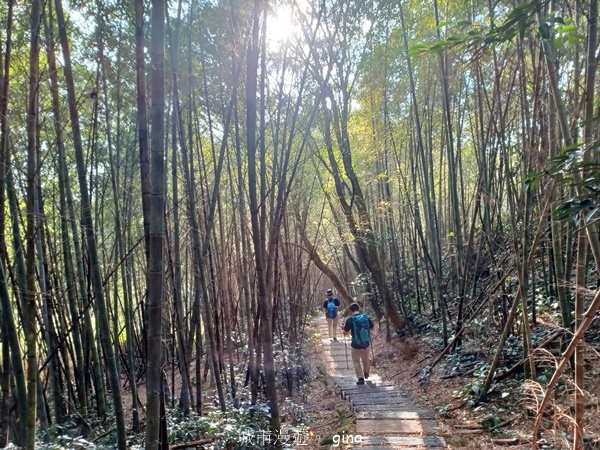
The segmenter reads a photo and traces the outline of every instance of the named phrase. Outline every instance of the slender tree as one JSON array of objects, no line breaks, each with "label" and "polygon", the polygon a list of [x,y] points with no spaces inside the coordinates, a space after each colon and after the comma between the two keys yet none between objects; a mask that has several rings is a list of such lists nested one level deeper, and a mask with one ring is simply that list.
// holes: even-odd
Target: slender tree
[{"label": "slender tree", "polygon": [[81,199],[82,215],[82,224],[85,230],[87,248],[89,255],[92,284],[98,316],[98,321],[101,328],[101,341],[106,361],[113,398],[117,428],[118,448],[122,450],[126,449],[126,433],[123,410],[120,381],[113,347],[110,338],[110,327],[105,299],[93,221],[92,211],[87,181],[87,173],[84,158],[82,141],[71,59],[65,19],[61,0],[55,0],[55,6],[59,30],[59,34],[64,60],[64,72],[68,98],[71,123]]},{"label": "slender tree", "polygon": [[146,430],[145,446],[146,450],[155,450],[163,447],[159,437],[159,428],[161,421],[161,399],[164,399],[161,368],[162,348],[162,324],[164,273],[164,258],[163,253],[165,229],[164,219],[165,207],[165,165],[164,156],[165,148],[165,75],[164,71],[165,51],[165,0],[153,0],[152,5],[151,59],[152,71],[151,91],[152,95],[151,120],[151,165],[150,170],[151,192],[148,204],[148,247],[149,251],[147,284],[148,300],[147,319],[148,327],[147,362],[147,389]]},{"label": "slender tree", "polygon": [[[13,314],[13,307],[11,303],[6,270],[7,259],[5,233],[5,200],[7,165],[9,148],[8,143],[9,130],[8,113],[8,105],[12,40],[12,32],[14,1],[10,0],[8,4],[6,43],[4,55],[4,68],[2,79],[2,90],[0,94],[0,217],[0,250],[2,258],[0,265],[0,298],[3,317],[3,338],[3,357],[9,353],[12,371],[17,387],[18,402],[21,406],[18,410],[19,421],[15,438],[16,443],[23,445],[25,441],[26,408],[22,405],[27,405],[27,388],[25,382],[25,376],[15,320]],[[9,381],[7,372],[9,362],[3,358],[3,384],[3,409],[2,440],[8,439],[8,418],[9,410],[8,387]]]},{"label": "slender tree", "polygon": [[25,287],[26,291],[23,314],[24,318],[24,333],[27,345],[27,388],[25,449],[31,450],[35,447],[37,400],[37,325],[36,321],[37,301],[36,272],[35,273],[37,232],[36,215],[36,181],[38,170],[37,158],[38,100],[39,74],[39,58],[40,50],[39,37],[41,21],[41,4],[40,0],[34,0],[31,5],[30,26],[29,90],[28,101],[27,136],[27,207],[26,248],[26,264],[27,282]]}]

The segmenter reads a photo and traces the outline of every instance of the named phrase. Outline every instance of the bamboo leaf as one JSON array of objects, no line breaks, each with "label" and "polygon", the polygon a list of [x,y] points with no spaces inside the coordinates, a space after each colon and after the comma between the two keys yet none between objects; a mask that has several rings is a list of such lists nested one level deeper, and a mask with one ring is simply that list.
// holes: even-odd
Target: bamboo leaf
[{"label": "bamboo leaf", "polygon": [[408,56],[413,57],[425,54],[429,52],[430,48],[430,46],[426,44],[420,43],[422,44],[415,44],[410,47],[408,51]]}]

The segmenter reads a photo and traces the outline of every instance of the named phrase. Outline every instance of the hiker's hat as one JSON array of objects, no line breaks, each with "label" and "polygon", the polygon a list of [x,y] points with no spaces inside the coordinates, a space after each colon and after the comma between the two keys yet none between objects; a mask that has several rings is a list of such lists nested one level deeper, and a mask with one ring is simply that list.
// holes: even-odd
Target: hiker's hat
[{"label": "hiker's hat", "polygon": [[333,294],[333,293],[332,289],[328,289],[326,293],[328,296],[332,296]]}]

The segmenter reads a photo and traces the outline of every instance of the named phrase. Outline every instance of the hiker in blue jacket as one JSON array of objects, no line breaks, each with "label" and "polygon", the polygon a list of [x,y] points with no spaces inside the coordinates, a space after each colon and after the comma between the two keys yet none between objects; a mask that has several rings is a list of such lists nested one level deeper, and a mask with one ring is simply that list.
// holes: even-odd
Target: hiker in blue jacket
[{"label": "hiker in blue jacket", "polygon": [[337,329],[339,320],[338,313],[338,308],[340,304],[339,300],[333,296],[333,292],[331,288],[326,291],[327,297],[323,304],[328,325],[328,330],[329,338],[333,340],[333,341],[337,341]]},{"label": "hiker in blue jacket", "polygon": [[369,379],[370,363],[368,350],[371,340],[371,334],[370,330],[374,327],[373,321],[365,314],[360,312],[360,306],[356,303],[352,303],[349,308],[353,314],[347,319],[343,328],[345,336],[350,331],[352,336],[351,345],[351,355],[356,375],[358,379],[357,384],[362,386],[365,382],[365,379]]}]

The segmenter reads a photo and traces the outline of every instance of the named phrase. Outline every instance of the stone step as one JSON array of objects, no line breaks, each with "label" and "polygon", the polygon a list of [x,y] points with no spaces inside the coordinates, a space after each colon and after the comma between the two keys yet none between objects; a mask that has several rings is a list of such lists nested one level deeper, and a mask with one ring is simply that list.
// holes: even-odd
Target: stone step
[{"label": "stone step", "polygon": [[349,385],[345,387],[340,387],[340,390],[347,395],[351,395],[359,393],[361,394],[384,395],[395,395],[408,396],[408,393],[398,387],[380,384],[376,384],[372,382],[368,379],[365,384],[359,385],[355,382],[354,385]]},{"label": "stone step", "polygon": [[411,405],[414,407],[416,407],[410,398],[398,396],[394,397],[379,397],[363,396],[357,395],[359,396],[347,397],[345,399],[355,406],[360,405]]},{"label": "stone step", "polygon": [[404,409],[400,409],[400,411],[410,411],[410,408],[415,409],[415,405],[413,403],[406,401],[407,402],[400,401],[388,402],[384,404],[378,403],[369,402],[364,400],[359,399],[350,400],[350,403],[354,409],[359,410],[363,410],[365,406],[376,406],[381,408],[390,407],[392,408],[388,409],[380,409],[375,411],[394,411],[394,408],[400,408],[404,407]]},{"label": "stone step", "polygon": [[397,386],[391,385],[382,381],[381,379],[375,379],[371,376],[366,380],[364,385],[356,385],[356,379],[347,380],[340,384],[340,389],[346,392],[350,393],[355,391],[382,392],[400,392],[406,395],[406,391]]},{"label": "stone step", "polygon": [[357,420],[356,425],[356,433],[365,436],[373,436],[381,434],[406,435],[433,435],[438,433],[442,430],[437,426],[436,420],[409,420],[387,419],[366,419],[364,420]]},{"label": "stone step", "polygon": [[[394,386],[394,385],[384,381],[380,376],[376,373],[371,372],[368,379],[365,380],[367,384],[376,385],[374,384],[381,385]],[[348,377],[343,377],[335,376],[336,382],[339,382],[341,388],[345,386],[352,387],[352,383],[356,381],[356,378]],[[351,359],[349,357],[349,362],[352,363]]]},{"label": "stone step", "polygon": [[354,372],[354,368],[351,363],[346,364],[346,360],[326,360],[325,363],[330,365],[334,365],[338,367],[342,367],[350,369],[352,369],[353,374]]},{"label": "stone step", "polygon": [[407,412],[415,412],[420,413],[425,411],[411,403],[407,402],[402,404],[359,404],[353,405],[354,409],[357,413],[362,412],[382,411],[389,412],[394,412],[398,411]]},{"label": "stone step", "polygon": [[354,374],[354,369],[352,365],[350,364],[346,364],[346,362],[344,361],[327,361],[326,363],[339,369],[339,368],[351,370],[352,374]]},{"label": "stone step", "polygon": [[326,363],[329,367],[333,367],[335,371],[337,371],[340,375],[339,371],[343,371],[347,374],[351,374],[354,375],[354,368],[350,365],[346,365],[346,363],[344,362],[329,362],[327,363]]},{"label": "stone step", "polygon": [[416,446],[418,447],[412,446],[408,447],[404,446],[401,447],[383,446],[360,445],[360,447],[356,446],[361,450],[424,450],[428,448],[430,447]]},{"label": "stone step", "polygon": [[369,446],[393,448],[417,447],[434,448],[445,448],[446,446],[444,439],[440,437],[421,437],[399,436],[362,436],[362,441],[361,450]]},{"label": "stone step", "polygon": [[378,405],[401,404],[410,404],[414,406],[412,402],[409,398],[400,396],[398,397],[382,397],[360,396],[356,396],[350,397],[346,400],[355,405],[360,404],[374,404]]},{"label": "stone step", "polygon": [[336,380],[338,379],[334,379],[342,391],[343,390],[363,389],[382,388],[393,388],[390,390],[395,390],[399,388],[388,383],[384,382],[380,379],[372,379],[370,378],[366,380],[364,385],[357,385],[356,382],[357,381],[356,377],[349,378],[349,377],[341,381]]},{"label": "stone step", "polygon": [[356,416],[356,428],[354,437],[360,437],[360,441],[344,443],[347,448],[359,448],[363,450],[395,450],[399,449],[412,450],[446,447],[444,439],[435,435],[441,431],[432,412],[412,403],[408,393],[399,387],[383,381],[379,375],[373,373],[364,385],[357,385],[351,357],[350,338],[345,339],[338,334],[338,341],[333,341],[328,338],[328,331],[325,319],[321,317],[317,321],[323,345],[317,357],[322,359],[340,390],[341,396],[351,404]]},{"label": "stone step", "polygon": [[350,364],[346,364],[346,362],[344,361],[327,361],[326,364],[333,366],[339,369],[341,368],[351,370],[353,375],[354,373],[354,369],[352,365]]},{"label": "stone step", "polygon": [[320,338],[322,342],[326,346],[330,344],[335,345],[344,345],[344,341],[350,348],[351,342],[351,337],[345,337],[338,331],[337,336],[336,334],[337,341],[332,341],[333,335],[330,339],[328,332],[325,330],[318,333]]},{"label": "stone step", "polygon": [[[370,393],[374,394],[387,393],[394,394],[392,393],[397,393],[401,395],[407,395],[402,392],[400,392],[393,390],[381,389],[381,386],[374,384],[370,388],[367,383],[360,385],[356,384],[356,379],[354,376],[353,380],[352,385],[341,387],[339,386],[342,396],[355,394],[360,393]],[[351,366],[352,371],[352,375],[354,375],[354,370]]]},{"label": "stone step", "polygon": [[343,338],[339,336],[337,336],[337,341],[334,341],[326,335],[325,336],[321,336],[321,339],[325,349],[330,348],[342,348],[342,349],[347,346],[348,346],[348,351],[350,351],[351,340],[346,340]]},{"label": "stone step", "polygon": [[[341,394],[343,398],[348,397],[355,395],[370,395],[377,396],[375,395],[384,396],[401,396],[408,397],[407,394],[401,391],[379,387],[373,387],[375,388],[357,389],[348,388],[346,389],[341,389]],[[365,385],[355,385],[359,388]]]},{"label": "stone step", "polygon": [[350,365],[346,365],[346,363],[344,362],[331,362],[327,364],[332,367],[337,371],[343,370],[349,374],[354,374],[354,368]]},{"label": "stone step", "polygon": [[435,419],[435,414],[429,411],[413,411],[415,410],[407,411],[372,411],[361,411],[356,413],[357,420],[370,419],[397,419],[408,420],[431,419]]},{"label": "stone step", "polygon": [[392,389],[380,389],[383,387],[388,387],[385,385],[371,384],[367,381],[365,384],[359,385],[355,383],[357,383],[353,368],[351,366],[353,378],[350,384],[343,386],[338,386],[341,392],[345,395],[349,395],[354,394],[358,392],[382,393],[388,393],[399,392]]},{"label": "stone step", "polygon": [[385,447],[377,446],[377,447],[370,445],[367,446],[361,445],[359,450],[424,450],[430,448],[436,449],[437,448],[444,448],[442,447]]},{"label": "stone step", "polygon": [[390,391],[374,389],[366,389],[362,390],[341,390],[341,394],[342,398],[351,398],[363,396],[368,396],[374,398],[399,397],[410,398],[405,393],[394,391]]},{"label": "stone step", "polygon": [[351,355],[350,351],[346,352],[342,346],[341,350],[340,348],[333,348],[329,349],[326,353],[326,355],[333,356],[341,356],[346,357],[347,355],[349,359],[351,359]]}]

